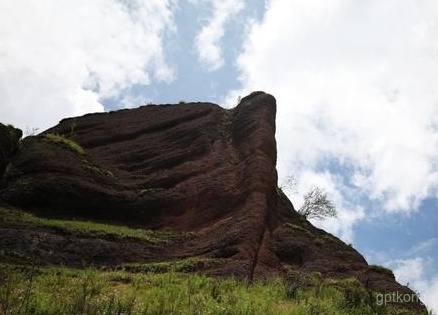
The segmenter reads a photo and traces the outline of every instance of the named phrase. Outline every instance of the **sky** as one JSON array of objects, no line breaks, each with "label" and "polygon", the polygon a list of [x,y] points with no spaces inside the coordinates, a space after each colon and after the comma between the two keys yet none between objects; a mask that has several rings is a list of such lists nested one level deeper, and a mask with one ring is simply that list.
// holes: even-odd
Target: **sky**
[{"label": "sky", "polygon": [[160,104],[184,101],[212,101],[226,108],[236,106],[238,98],[261,89],[277,98],[277,133],[279,185],[286,183],[289,175],[299,181],[296,190],[284,188],[297,209],[303,201],[302,195],[313,185],[323,187],[338,208],[338,217],[312,223],[336,235],[359,250],[371,264],[383,265],[394,270],[397,280],[417,291],[427,306],[438,312],[438,148],[438,4],[435,0],[219,0],[0,0],[0,122],[13,124],[29,133],[56,125],[62,118],[153,103]]}]

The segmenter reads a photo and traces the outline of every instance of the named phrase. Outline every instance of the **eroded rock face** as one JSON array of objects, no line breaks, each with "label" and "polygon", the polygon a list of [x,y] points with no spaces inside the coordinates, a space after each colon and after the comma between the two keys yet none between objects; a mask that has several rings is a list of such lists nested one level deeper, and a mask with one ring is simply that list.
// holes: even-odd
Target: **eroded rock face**
[{"label": "eroded rock face", "polygon": [[0,178],[2,177],[11,158],[16,151],[18,147],[18,143],[22,136],[22,131],[10,125],[5,125],[0,122]]},{"label": "eroded rock face", "polygon": [[[212,103],[191,103],[175,105],[145,106],[136,109],[87,115],[64,120],[41,135],[24,139],[19,149],[10,160],[16,172],[2,177],[6,186],[0,192],[1,200],[45,215],[96,220],[154,229],[195,232],[195,236],[163,250],[163,259],[198,256],[224,259],[224,264],[209,271],[216,275],[235,275],[249,279],[282,274],[287,270],[317,271],[328,277],[346,277],[355,276],[372,289],[384,288],[406,292],[412,292],[395,281],[393,275],[374,271],[358,252],[332,235],[316,228],[295,212],[292,204],[277,187],[275,125],[276,102],[273,96],[259,91],[244,97],[235,109],[226,110]],[[155,250],[153,258],[159,260],[159,251]],[[63,136],[61,140],[48,134]]]}]

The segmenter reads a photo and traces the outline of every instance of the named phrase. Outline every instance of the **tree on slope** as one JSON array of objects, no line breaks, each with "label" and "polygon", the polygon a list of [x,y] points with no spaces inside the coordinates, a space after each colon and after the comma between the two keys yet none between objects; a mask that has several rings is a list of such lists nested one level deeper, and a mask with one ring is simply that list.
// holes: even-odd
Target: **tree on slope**
[{"label": "tree on slope", "polygon": [[321,220],[329,217],[336,217],[337,213],[336,208],[331,200],[327,197],[327,193],[321,188],[316,186],[312,186],[304,195],[304,202],[298,211],[301,215],[307,219],[311,219],[312,218]]}]

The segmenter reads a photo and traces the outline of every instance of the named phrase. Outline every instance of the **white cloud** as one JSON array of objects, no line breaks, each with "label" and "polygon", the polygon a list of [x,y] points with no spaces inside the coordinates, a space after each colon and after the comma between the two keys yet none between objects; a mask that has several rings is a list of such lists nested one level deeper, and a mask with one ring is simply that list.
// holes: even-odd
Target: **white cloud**
[{"label": "white cloud", "polygon": [[146,105],[153,102],[153,100],[142,95],[135,95],[131,94],[127,93],[129,94],[124,95],[122,99],[120,101],[120,107],[125,109],[134,108],[141,106]]},{"label": "white cloud", "polygon": [[[278,165],[280,176],[302,173],[306,171],[322,175],[330,171],[334,178],[341,172],[345,177],[336,182],[341,204],[355,204],[360,197],[369,196],[377,207],[390,211],[414,211],[426,197],[438,194],[438,92],[435,85],[438,80],[438,3],[434,1],[399,0],[354,2],[343,0],[270,0],[264,19],[260,23],[254,22],[249,31],[244,50],[238,61],[243,90],[231,92],[229,100],[254,90],[265,90],[277,98],[277,123]],[[364,217],[358,208],[352,217],[343,216],[345,220],[357,220]],[[337,167],[326,167],[333,160]]]},{"label": "white cloud", "polygon": [[212,16],[206,25],[202,27],[196,37],[195,42],[198,58],[205,70],[210,71],[214,71],[220,68],[224,65],[224,59],[221,47],[221,40],[225,32],[226,23],[244,8],[244,0],[228,0],[216,1],[210,0],[212,7]]},{"label": "white cloud", "polygon": [[[355,198],[353,196],[357,193],[355,189],[349,188],[344,186],[341,179],[328,172],[316,172],[309,170],[300,170],[300,173],[295,173],[295,177],[297,181],[297,185],[296,189],[284,189],[285,192],[293,202],[295,208],[299,209],[304,202],[303,197],[306,192],[313,186],[323,188],[329,199],[336,205],[337,214],[337,218],[326,218],[324,221],[312,220],[314,224],[339,236],[344,241],[350,243],[354,243],[354,236],[353,229],[358,220],[362,219],[366,216],[361,206],[356,205],[351,202]],[[349,199],[344,196],[351,196]],[[280,183],[285,180],[280,179]]]},{"label": "white cloud", "polygon": [[394,268],[394,273],[396,277],[396,280],[403,284],[409,284],[409,287],[419,292],[421,300],[425,303],[428,308],[433,310],[435,313],[438,312],[438,273],[430,279],[426,279],[425,274],[425,270],[430,262],[423,258],[418,257],[410,259],[391,261],[387,263]]},{"label": "white cloud", "polygon": [[102,100],[115,97],[134,84],[148,84],[153,80],[168,81],[173,79],[173,71],[166,65],[163,52],[163,37],[165,33],[175,29],[171,7],[173,0],[135,0],[131,1],[103,0],[88,1],[46,0],[36,1],[28,0],[0,1],[0,118],[2,122],[15,124],[22,128],[26,126],[46,128],[56,123],[64,117],[103,110]]},{"label": "white cloud", "polygon": [[414,256],[427,253],[433,251],[435,247],[436,248],[438,249],[438,238],[429,238],[417,244],[409,251],[407,253],[408,256]]}]

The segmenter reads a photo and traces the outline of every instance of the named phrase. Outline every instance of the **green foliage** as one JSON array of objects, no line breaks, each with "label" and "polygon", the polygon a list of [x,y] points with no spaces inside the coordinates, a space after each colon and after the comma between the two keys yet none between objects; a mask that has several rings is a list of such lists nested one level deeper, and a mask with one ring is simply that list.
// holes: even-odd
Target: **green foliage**
[{"label": "green foliage", "polygon": [[284,226],[293,230],[296,231],[302,232],[310,235],[312,234],[309,230],[301,226],[290,223],[285,223]]},{"label": "green foliage", "polygon": [[[93,173],[98,175],[103,176],[112,180],[116,179],[112,172],[102,168],[92,161],[86,154],[85,150],[76,142],[61,135],[55,134],[49,134],[44,135],[44,140],[61,145],[74,152],[78,154],[82,157],[83,164],[83,168]],[[74,119],[70,124],[70,129],[71,135],[73,135],[76,123]]]},{"label": "green foliage", "polygon": [[165,188],[156,187],[154,188],[148,188],[142,189],[138,191],[139,196],[144,196],[153,194],[158,193],[166,190],[165,189]]},{"label": "green foliage", "polygon": [[358,279],[354,278],[347,278],[343,279],[333,279],[327,280],[325,285],[328,287],[333,287],[340,290],[344,293],[344,306],[350,308],[370,308],[373,302],[369,293],[365,288],[362,283],[360,283]]},{"label": "green foliage", "polygon": [[338,240],[334,238],[334,237],[329,234],[324,234],[326,235],[319,235],[313,239],[316,245],[322,245],[327,243],[328,242],[338,242]]},{"label": "green foliage", "polygon": [[[82,315],[101,314],[110,315],[125,314],[138,315],[159,314],[174,315],[199,314],[206,315],[210,314],[281,315],[291,314],[300,315],[321,315],[326,314],[349,315],[402,314],[401,309],[392,307],[375,313],[367,303],[360,283],[354,279],[324,281],[316,274],[297,274],[297,279],[301,281],[294,295],[288,294],[288,283],[278,278],[255,282],[250,285],[232,278],[216,279],[201,275],[171,272],[159,274],[149,273],[128,273],[124,271],[101,272],[95,269],[77,270],[62,268],[22,269],[7,265],[0,265],[0,274],[0,313],[7,315],[37,315],[49,314]],[[344,293],[346,288],[354,292],[351,296]],[[317,287],[307,287],[311,284],[317,283]]]},{"label": "green foliage", "polygon": [[54,134],[49,133],[44,135],[44,139],[49,142],[61,145],[74,152],[82,156],[85,155],[85,150],[77,143],[70,139],[68,139],[62,135]]},{"label": "green foliage", "polygon": [[207,267],[217,266],[222,265],[225,261],[224,259],[216,258],[194,257],[172,261],[168,261],[149,263],[138,263],[124,264],[120,266],[124,271],[134,272],[149,273],[149,272],[156,273],[177,272],[181,273],[196,272],[203,269]]},{"label": "green foliage", "polygon": [[42,218],[38,217],[26,212],[15,210],[11,210],[0,207],[0,226],[18,226],[56,228],[78,235],[86,235],[94,237],[109,238],[107,237],[128,238],[138,239],[158,244],[164,244],[169,243],[182,238],[192,237],[189,233],[183,234],[166,232],[162,232],[143,229],[136,229],[124,226],[113,225],[93,222],[73,220],[65,220]]},{"label": "green foliage", "polygon": [[116,178],[114,174],[111,171],[104,169],[88,159],[83,159],[83,166],[86,170],[91,172],[97,175],[103,176],[111,180],[116,180]]}]

